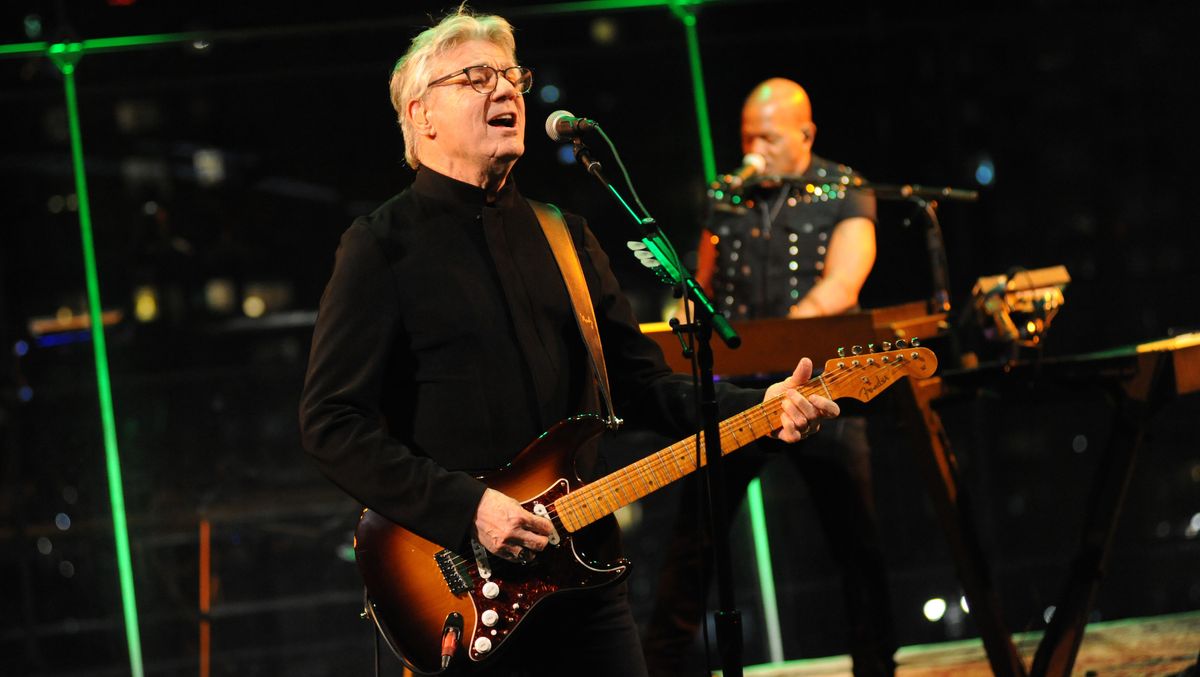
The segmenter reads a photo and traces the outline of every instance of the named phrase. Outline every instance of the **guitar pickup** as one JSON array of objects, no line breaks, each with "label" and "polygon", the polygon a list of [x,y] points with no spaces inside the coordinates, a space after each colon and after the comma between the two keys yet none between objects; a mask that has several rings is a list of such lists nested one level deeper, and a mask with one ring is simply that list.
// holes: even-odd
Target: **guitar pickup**
[{"label": "guitar pickup", "polygon": [[548,537],[549,544],[555,546],[559,545],[561,539],[554,526],[547,509],[542,503],[534,503],[532,512],[536,515],[543,517],[551,521],[552,527],[551,531]]}]

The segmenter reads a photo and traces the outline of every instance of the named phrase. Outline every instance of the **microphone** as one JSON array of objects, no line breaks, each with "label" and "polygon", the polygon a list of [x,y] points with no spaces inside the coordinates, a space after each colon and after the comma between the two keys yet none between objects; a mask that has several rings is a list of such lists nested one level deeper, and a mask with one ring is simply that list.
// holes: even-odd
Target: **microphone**
[{"label": "microphone", "polygon": [[559,110],[550,114],[545,123],[545,128],[548,135],[554,142],[564,142],[581,135],[598,127],[596,122],[590,119],[575,117],[567,110]]},{"label": "microphone", "polygon": [[747,179],[756,174],[764,173],[766,166],[765,158],[761,154],[755,153],[747,153],[743,159],[743,166],[731,173],[721,177],[721,182],[735,189],[741,187]]}]

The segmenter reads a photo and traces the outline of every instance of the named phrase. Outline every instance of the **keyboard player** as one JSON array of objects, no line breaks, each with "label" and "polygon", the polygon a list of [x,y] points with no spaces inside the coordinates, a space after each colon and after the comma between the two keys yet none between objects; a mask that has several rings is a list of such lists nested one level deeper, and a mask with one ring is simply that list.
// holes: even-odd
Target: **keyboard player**
[{"label": "keyboard player", "polygon": [[[742,124],[743,167],[710,192],[711,218],[701,237],[697,277],[722,312],[731,320],[779,317],[805,318],[839,314],[857,308],[858,296],[875,260],[875,200],[871,194],[844,188],[855,176],[851,169],[812,154],[816,129],[807,92],[796,82],[775,77],[758,85],[744,102]],[[894,671],[894,641],[885,569],[874,504],[866,423],[862,417],[841,417],[787,456],[805,479],[831,555],[840,568],[848,622],[848,639],[855,675],[891,675]],[[694,511],[699,483],[693,479],[687,483],[659,579],[656,599],[644,643],[651,675],[684,675],[685,662],[704,613],[711,567],[707,565],[708,535],[700,532]],[[728,507],[735,511],[750,481],[761,471],[767,458],[758,449],[730,457],[726,467]],[[787,577],[787,569],[776,562],[776,571]],[[814,542],[809,534],[796,534],[797,539]]]}]

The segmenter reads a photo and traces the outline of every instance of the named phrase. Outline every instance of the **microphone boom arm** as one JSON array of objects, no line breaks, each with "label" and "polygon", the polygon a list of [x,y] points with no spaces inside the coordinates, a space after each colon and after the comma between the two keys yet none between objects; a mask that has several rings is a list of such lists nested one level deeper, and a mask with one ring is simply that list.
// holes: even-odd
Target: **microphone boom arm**
[{"label": "microphone boom arm", "polygon": [[648,215],[640,217],[616,188],[603,176],[600,163],[592,157],[586,145],[577,136],[573,141],[573,148],[576,160],[612,194],[639,227],[643,235],[642,242],[646,249],[659,264],[657,268],[660,278],[671,286],[682,289],[685,297],[692,299],[697,313],[705,320],[711,323],[713,330],[730,349],[740,347],[741,339],[725,317],[716,311],[715,307],[701,286],[682,264],[673,247],[654,219]]}]

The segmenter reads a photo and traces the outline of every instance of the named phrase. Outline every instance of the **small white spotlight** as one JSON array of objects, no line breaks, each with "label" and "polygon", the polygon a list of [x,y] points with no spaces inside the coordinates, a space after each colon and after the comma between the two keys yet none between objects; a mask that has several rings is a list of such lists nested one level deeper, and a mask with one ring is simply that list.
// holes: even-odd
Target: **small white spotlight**
[{"label": "small white spotlight", "polygon": [[941,620],[946,612],[947,606],[946,601],[941,598],[934,598],[925,602],[923,606],[923,615],[931,622],[936,622]]},{"label": "small white spotlight", "polygon": [[1189,538],[1195,538],[1200,532],[1200,513],[1196,513],[1191,518],[1188,525],[1185,530],[1185,537]]}]

